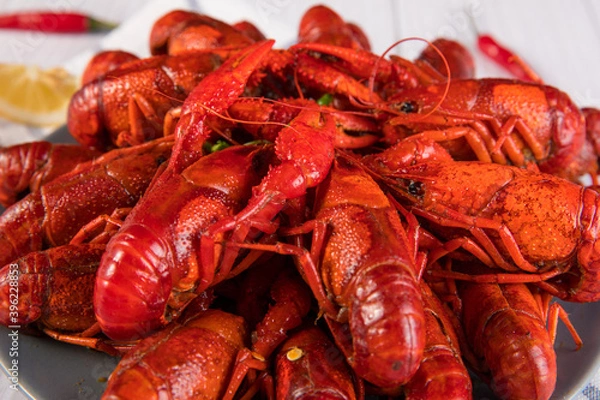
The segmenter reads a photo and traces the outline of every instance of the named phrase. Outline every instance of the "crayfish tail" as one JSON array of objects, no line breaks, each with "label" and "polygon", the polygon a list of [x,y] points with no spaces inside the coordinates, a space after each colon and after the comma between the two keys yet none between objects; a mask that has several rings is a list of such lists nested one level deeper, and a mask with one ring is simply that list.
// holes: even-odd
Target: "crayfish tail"
[{"label": "crayfish tail", "polygon": [[[113,340],[132,340],[142,338],[164,326],[163,317],[171,290],[172,282],[168,266],[169,250],[166,243],[142,225],[131,225],[126,231],[122,231],[109,242],[98,272],[94,295],[94,306],[97,318],[103,332]],[[139,242],[150,243],[145,251],[140,251]]]},{"label": "crayfish tail", "polygon": [[425,345],[425,317],[420,291],[409,266],[397,264],[383,264],[370,268],[358,277],[352,289],[352,302],[349,309],[349,322],[354,352],[353,360],[349,360],[357,374],[373,384],[385,388],[396,387],[406,383],[415,373],[421,362]]}]

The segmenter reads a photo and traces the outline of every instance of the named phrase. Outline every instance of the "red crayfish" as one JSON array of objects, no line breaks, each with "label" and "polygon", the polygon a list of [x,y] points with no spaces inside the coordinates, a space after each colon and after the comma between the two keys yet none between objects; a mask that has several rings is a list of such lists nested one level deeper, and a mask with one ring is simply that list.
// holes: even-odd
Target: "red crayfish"
[{"label": "red crayfish", "polygon": [[427,227],[448,241],[436,254],[446,254],[455,249],[465,249],[490,267],[498,267],[509,273],[526,273],[532,276],[514,276],[513,281],[535,281],[556,296],[564,300],[586,302],[600,298],[595,250],[598,220],[596,210],[599,203],[599,192],[548,174],[498,164],[475,162],[437,162],[433,161],[400,168],[394,173],[388,174],[386,181],[400,200],[415,214],[427,221]]},{"label": "red crayfish", "polygon": [[178,107],[205,75],[221,65],[223,58],[217,54],[204,53],[195,55],[177,56],[160,56],[128,62],[86,84],[74,94],[69,105],[67,125],[70,132],[78,142],[85,146],[101,150],[138,144],[163,136],[165,115],[172,109]]},{"label": "red crayfish", "polygon": [[531,163],[536,163],[541,171],[575,181],[588,172],[595,176],[597,168],[597,157],[587,136],[583,114],[565,93],[553,87],[502,79],[452,80],[448,85],[440,84],[402,91],[396,99],[389,99],[397,115],[387,122],[396,128],[397,138],[388,140],[393,141],[411,135],[443,142],[456,160],[477,160],[524,167]]},{"label": "red crayfish", "polygon": [[42,185],[70,171],[79,164],[99,156],[99,152],[76,145],[53,144],[45,141],[40,141],[15,145],[0,149],[0,204],[6,208],[29,193],[38,191]]},{"label": "red crayfish", "polygon": [[170,157],[173,142],[173,138],[164,138],[131,148],[114,150],[90,161],[79,165],[76,169],[62,175],[39,188],[5,210],[0,217],[0,264],[4,265],[32,251],[37,251],[53,246],[67,244],[84,225],[101,215],[111,215],[116,209],[131,207],[135,205],[146,189],[160,165]]}]

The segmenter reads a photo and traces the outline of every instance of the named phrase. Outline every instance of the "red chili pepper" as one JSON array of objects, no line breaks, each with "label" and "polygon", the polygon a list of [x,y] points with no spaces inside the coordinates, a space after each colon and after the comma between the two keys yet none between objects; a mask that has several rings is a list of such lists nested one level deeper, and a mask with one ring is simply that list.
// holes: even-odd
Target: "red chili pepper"
[{"label": "red chili pepper", "polygon": [[533,69],[518,56],[511,51],[501,45],[490,36],[489,35],[479,34],[477,43],[479,48],[484,54],[511,73],[517,78],[525,81],[537,83],[542,83],[542,79],[535,73]]},{"label": "red chili pepper", "polygon": [[56,12],[42,11],[40,12],[23,12],[0,15],[0,28],[27,30],[31,30],[56,33],[70,33],[93,32],[113,29],[116,25],[90,17],[84,14],[73,12]]}]

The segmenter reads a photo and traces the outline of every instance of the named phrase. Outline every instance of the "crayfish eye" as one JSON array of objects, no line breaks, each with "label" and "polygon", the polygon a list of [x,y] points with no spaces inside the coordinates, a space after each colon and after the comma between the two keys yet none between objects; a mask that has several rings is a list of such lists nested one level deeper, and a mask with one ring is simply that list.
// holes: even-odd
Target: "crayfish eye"
[{"label": "crayfish eye", "polygon": [[421,197],[424,195],[425,191],[421,182],[415,181],[410,181],[408,184],[407,189],[409,193],[410,194],[414,196]]},{"label": "crayfish eye", "polygon": [[418,112],[418,105],[413,101],[406,101],[399,104],[398,109],[400,112],[408,114],[409,113],[414,113]]},{"label": "crayfish eye", "polygon": [[167,161],[167,157],[163,156],[158,156],[160,157],[157,157],[155,161],[156,161],[156,165],[159,166],[165,162]]}]

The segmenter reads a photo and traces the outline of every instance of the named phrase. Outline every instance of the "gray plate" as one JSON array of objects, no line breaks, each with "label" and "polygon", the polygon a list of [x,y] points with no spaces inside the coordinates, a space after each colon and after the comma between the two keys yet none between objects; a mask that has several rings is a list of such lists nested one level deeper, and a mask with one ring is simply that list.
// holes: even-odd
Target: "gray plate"
[{"label": "gray plate", "polygon": [[[19,383],[22,390],[34,399],[41,400],[70,400],[74,399],[85,400],[98,399],[106,386],[104,382],[116,365],[118,360],[99,352],[58,342],[46,337],[27,336],[21,333],[18,340]],[[584,343],[583,349],[575,353],[573,342],[566,328],[560,323],[555,347],[558,361],[558,378],[556,388],[552,399],[571,399],[585,388],[592,378],[600,365],[600,302],[585,304],[563,303]],[[0,364],[5,374],[13,359],[10,355],[11,339],[8,334],[12,331],[0,326]],[[50,136],[49,140],[58,143],[74,142],[64,126]],[[496,399],[484,384],[475,382],[475,399]]]},{"label": "gray plate", "polygon": [[106,386],[106,380],[118,363],[117,359],[96,351],[55,341],[46,337],[27,336],[21,333],[18,337],[18,357],[10,357],[11,341],[9,336],[10,330],[0,326],[0,362],[5,373],[14,358],[18,360],[18,379],[20,390],[34,399],[43,400],[49,399],[76,400],[86,400],[99,399]]}]

